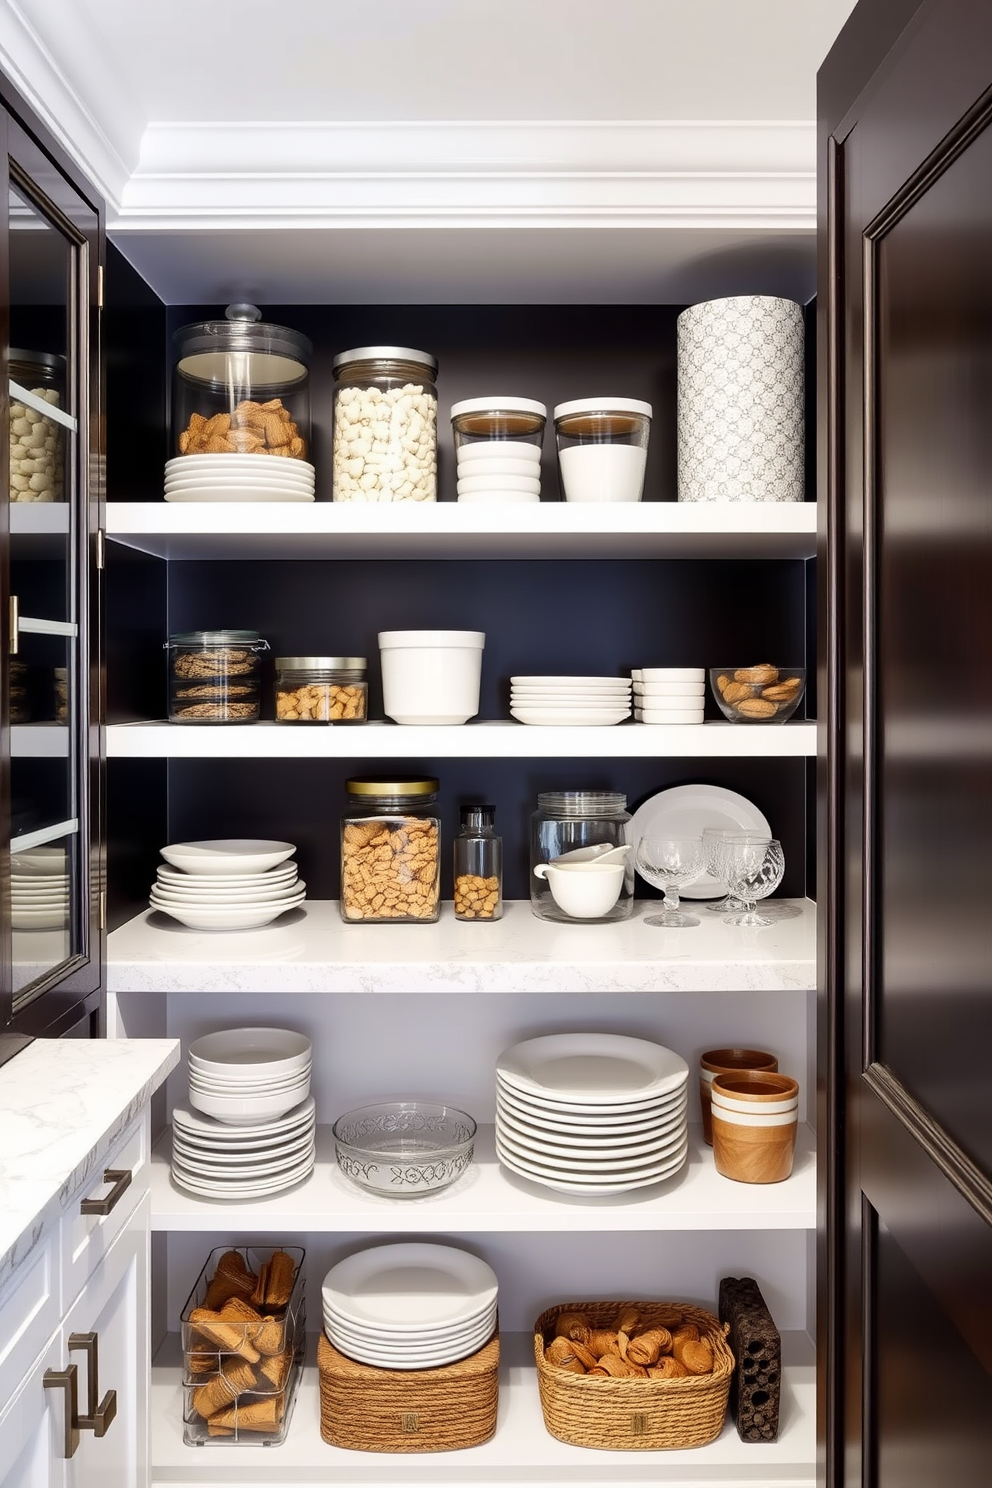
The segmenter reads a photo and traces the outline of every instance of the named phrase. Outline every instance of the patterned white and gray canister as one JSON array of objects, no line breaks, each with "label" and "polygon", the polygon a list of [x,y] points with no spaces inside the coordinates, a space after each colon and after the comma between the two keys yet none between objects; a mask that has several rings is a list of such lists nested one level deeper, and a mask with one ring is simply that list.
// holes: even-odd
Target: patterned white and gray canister
[{"label": "patterned white and gray canister", "polygon": [[688,308],[678,318],[678,499],[683,502],[795,502],[804,500],[804,330],[802,306],[790,300],[765,296],[742,296],[709,301]]}]

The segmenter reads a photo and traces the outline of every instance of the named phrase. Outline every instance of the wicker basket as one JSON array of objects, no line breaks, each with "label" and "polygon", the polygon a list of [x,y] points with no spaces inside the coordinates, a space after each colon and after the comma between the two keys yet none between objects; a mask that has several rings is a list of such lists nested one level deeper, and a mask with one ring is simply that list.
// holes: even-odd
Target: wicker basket
[{"label": "wicker basket", "polygon": [[440,1368],[404,1371],[390,1370],[358,1363],[342,1355],[321,1333],[318,1342],[321,1438],[330,1445],[360,1451],[410,1453],[451,1451],[481,1445],[493,1436],[496,1428],[500,1347],[498,1333],[480,1351],[465,1359]]},{"label": "wicker basket", "polygon": [[[541,1403],[546,1427],[553,1436],[569,1444],[591,1448],[641,1451],[697,1447],[716,1439],[723,1428],[734,1361],[725,1339],[727,1330],[714,1315],[682,1303],[578,1302],[548,1308],[536,1321],[534,1343]],[[557,1318],[566,1311],[583,1311],[594,1327],[611,1327],[624,1306],[636,1306],[645,1325],[672,1327],[679,1322],[694,1322],[714,1353],[714,1370],[711,1374],[674,1379],[590,1377],[559,1370],[545,1360],[544,1350],[554,1336]]]}]

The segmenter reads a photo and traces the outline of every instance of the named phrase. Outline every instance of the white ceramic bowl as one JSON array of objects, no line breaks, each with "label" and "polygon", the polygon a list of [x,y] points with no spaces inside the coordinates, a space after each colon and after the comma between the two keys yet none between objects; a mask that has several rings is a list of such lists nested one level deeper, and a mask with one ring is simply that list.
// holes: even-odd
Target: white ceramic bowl
[{"label": "white ceramic bowl", "polygon": [[676,699],[689,697],[699,699],[705,699],[705,683],[684,682],[660,683],[633,683],[634,697]]},{"label": "white ceramic bowl", "polygon": [[486,636],[482,632],[429,630],[425,631],[392,631],[379,633],[384,712],[397,723],[411,725],[461,725],[478,713],[482,656]]},{"label": "white ceramic bowl", "polygon": [[312,1042],[307,1036],[294,1030],[255,1026],[221,1030],[199,1037],[188,1048],[189,1067],[223,1078],[238,1076],[267,1078],[288,1076],[309,1066],[312,1060]]},{"label": "white ceramic bowl", "polygon": [[290,909],[296,908],[305,901],[305,895],[300,895],[298,899],[259,905],[233,906],[214,908],[189,905],[177,906],[155,905],[156,909],[192,929],[215,931],[255,929],[268,924]]},{"label": "white ceramic bowl", "polygon": [[500,504],[532,504],[541,501],[539,492],[508,491],[501,488],[492,490],[467,493],[463,492],[456,497],[459,504],[495,505]]},{"label": "white ceramic bowl", "polygon": [[530,480],[539,479],[539,462],[528,459],[517,459],[507,455],[501,455],[488,458],[478,458],[465,462],[457,461],[457,474],[461,479],[488,477],[522,477]]},{"label": "white ceramic bowl", "polygon": [[632,680],[647,683],[664,682],[673,683],[689,682],[696,683],[706,683],[705,668],[650,668],[631,671]]},{"label": "white ceramic bowl", "polygon": [[678,725],[682,726],[702,724],[704,720],[704,714],[702,709],[694,710],[661,710],[635,709],[634,716],[636,722],[655,725]]},{"label": "white ceramic bowl", "polygon": [[459,495],[468,495],[493,491],[514,491],[534,495],[539,494],[541,483],[538,477],[503,474],[496,474],[461,476],[457,479],[456,488]]},{"label": "white ceramic bowl", "polygon": [[309,1089],[308,1082],[295,1092],[266,1096],[248,1096],[240,1098],[225,1098],[208,1095],[198,1091],[189,1091],[189,1101],[192,1106],[229,1125],[251,1125],[261,1120],[275,1119],[284,1115],[307,1099]]},{"label": "white ceramic bowl", "polygon": [[510,458],[519,461],[526,461],[536,466],[540,466],[542,450],[539,445],[517,441],[493,439],[459,446],[457,453],[457,461],[460,467],[488,460]]},{"label": "white ceramic bowl", "polygon": [[287,860],[296,851],[295,844],[263,839],[215,839],[171,844],[159,850],[167,862],[189,873],[211,875],[237,874],[241,875],[261,873]]},{"label": "white ceramic bowl", "polygon": [[623,884],[626,866],[622,863],[612,864],[587,863],[564,868],[542,862],[534,867],[534,875],[539,878],[545,878],[556,903],[564,912],[574,918],[600,918],[611,910],[619,897]]}]

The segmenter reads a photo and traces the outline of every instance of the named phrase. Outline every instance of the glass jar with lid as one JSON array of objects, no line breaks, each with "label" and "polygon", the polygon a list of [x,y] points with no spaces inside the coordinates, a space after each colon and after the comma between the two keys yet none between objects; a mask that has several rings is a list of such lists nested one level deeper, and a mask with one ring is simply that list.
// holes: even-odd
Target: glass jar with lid
[{"label": "glass jar with lid", "polygon": [[263,455],[308,461],[310,443],[309,361],[313,345],[305,335],[287,327],[263,322],[258,307],[248,304],[228,305],[224,319],[195,323],[177,329],[173,338],[176,356],[172,409],[172,439],[174,456],[215,455]]},{"label": "glass jar with lid", "polygon": [[554,413],[560,475],[565,500],[572,502],[638,502],[642,496],[652,412],[651,404],[635,399],[618,397],[576,399],[556,406]]},{"label": "glass jar with lid", "polygon": [[[553,791],[538,794],[538,809],[531,817],[531,861],[530,886],[532,910],[538,917],[559,922],[571,922],[577,917],[563,909],[556,899],[549,878],[535,875],[534,868],[553,863],[566,854],[582,854],[567,860],[572,865],[593,860],[601,853],[626,844],[626,826],[630,819],[624,793],[608,791]],[[610,922],[628,918],[633,910],[634,875],[632,865],[624,861],[622,877],[618,875],[618,894],[611,907],[601,914],[579,916]]]},{"label": "glass jar with lid", "polygon": [[453,878],[454,910],[456,919],[467,921],[494,921],[502,918],[502,841],[495,831],[495,806],[487,805],[466,805],[461,808],[461,829],[453,844]]},{"label": "glass jar with lid", "polygon": [[531,399],[511,397],[469,398],[453,405],[451,415],[456,457],[457,492],[459,502],[533,502],[540,500],[541,449],[546,419],[546,406]]},{"label": "glass jar with lid", "polygon": [[57,409],[64,408],[66,384],[66,362],[62,355],[10,347],[9,359],[10,395],[10,501],[15,502],[62,502],[65,498],[65,427],[42,410],[38,403]]},{"label": "glass jar with lid", "polygon": [[343,502],[436,501],[437,492],[437,360],[428,353],[400,346],[371,346],[349,350],[334,357],[333,500]]},{"label": "glass jar with lid", "polygon": [[351,778],[345,783],[349,803],[342,819],[340,913],[344,922],[434,922],[440,917],[439,866],[440,823],[436,808],[439,780],[422,777],[392,778]]},{"label": "glass jar with lid", "polygon": [[216,630],[173,634],[165,645],[169,655],[169,721],[180,723],[254,723],[260,718],[261,680],[260,655],[270,647],[254,630]]},{"label": "glass jar with lid", "polygon": [[275,657],[275,720],[279,723],[364,723],[367,718],[367,658],[342,656]]}]

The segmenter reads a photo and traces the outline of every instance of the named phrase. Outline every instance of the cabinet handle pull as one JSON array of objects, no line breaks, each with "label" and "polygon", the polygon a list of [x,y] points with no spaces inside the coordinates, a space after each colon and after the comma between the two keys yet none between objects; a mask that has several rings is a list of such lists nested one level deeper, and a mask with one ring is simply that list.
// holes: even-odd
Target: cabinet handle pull
[{"label": "cabinet handle pull", "polygon": [[11,594],[9,598],[9,655],[17,655],[19,650],[19,599],[17,595]]},{"label": "cabinet handle pull", "polygon": [[88,1198],[81,1201],[80,1212],[84,1215],[106,1216],[110,1214],[132,1181],[132,1173],[131,1169],[121,1170],[105,1169],[102,1182],[114,1184],[112,1190],[105,1198],[99,1199]]},{"label": "cabinet handle pull", "polygon": [[77,1368],[76,1364],[70,1364],[64,1371],[46,1369],[43,1378],[43,1388],[48,1389],[62,1389],[65,1393],[64,1428],[64,1459],[71,1459],[79,1446],[80,1436],[79,1430]]},{"label": "cabinet handle pull", "polygon": [[69,1352],[80,1350],[86,1353],[88,1362],[87,1377],[87,1414],[78,1416],[79,1429],[92,1430],[98,1439],[106,1434],[117,1414],[117,1392],[109,1389],[98,1405],[99,1387],[98,1360],[98,1336],[96,1332],[70,1334],[68,1341]]}]

